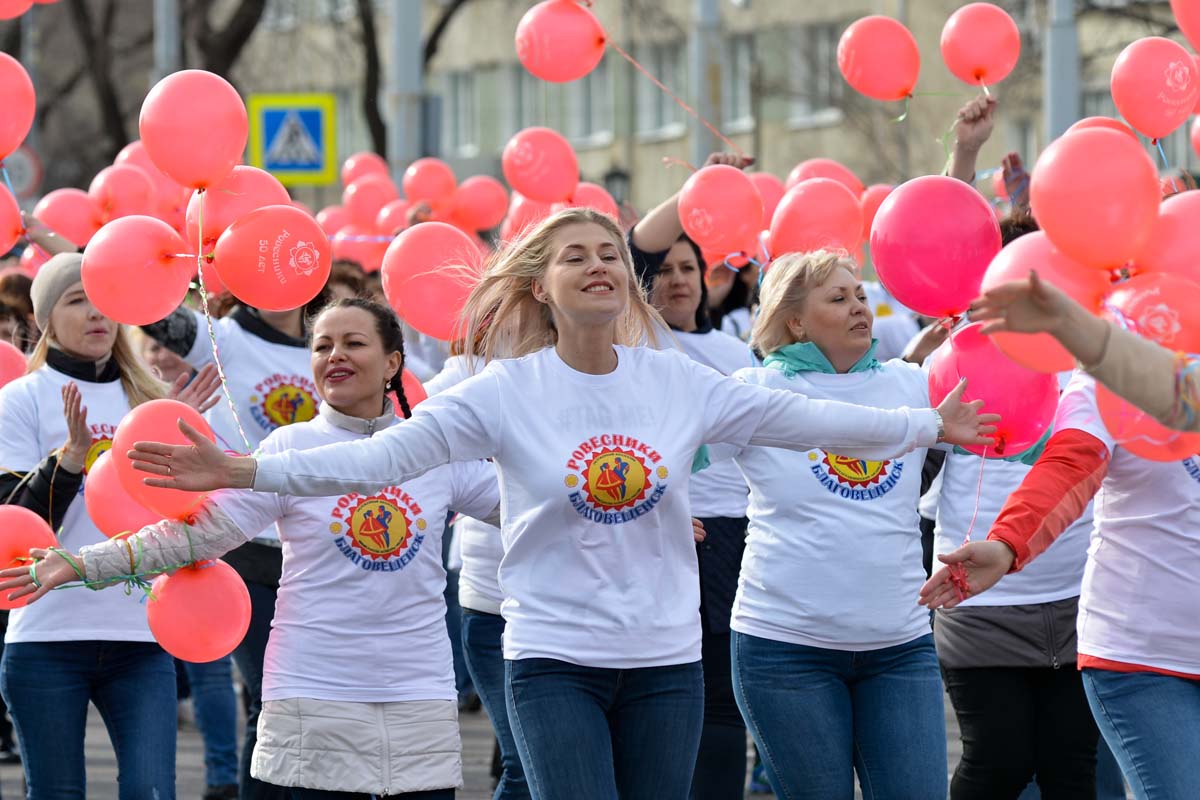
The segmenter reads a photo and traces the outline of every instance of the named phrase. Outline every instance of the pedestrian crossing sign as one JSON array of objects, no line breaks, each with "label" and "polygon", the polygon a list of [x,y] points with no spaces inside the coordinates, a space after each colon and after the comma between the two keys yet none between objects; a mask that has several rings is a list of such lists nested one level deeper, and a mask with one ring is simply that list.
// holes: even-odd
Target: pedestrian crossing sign
[{"label": "pedestrian crossing sign", "polygon": [[249,129],[249,163],[272,174],[285,185],[329,185],[338,181],[336,136],[335,132],[336,110],[336,96],[328,93],[290,93],[286,94],[253,94],[248,97]]}]

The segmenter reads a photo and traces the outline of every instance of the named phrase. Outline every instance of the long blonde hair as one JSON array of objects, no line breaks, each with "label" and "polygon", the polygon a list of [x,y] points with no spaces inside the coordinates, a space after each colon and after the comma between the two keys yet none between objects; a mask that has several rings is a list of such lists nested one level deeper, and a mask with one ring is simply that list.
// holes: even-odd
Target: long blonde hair
[{"label": "long blonde hair", "polygon": [[648,302],[645,291],[634,272],[630,253],[623,232],[610,217],[588,208],[569,208],[549,217],[518,239],[507,244],[493,255],[481,279],[470,294],[463,311],[463,340],[473,344],[474,352],[487,361],[497,358],[518,357],[557,344],[557,332],[550,307],[534,298],[533,281],[543,279],[556,254],[553,245],[554,235],[569,225],[588,223],[601,227],[611,236],[627,273],[629,289],[628,305],[617,320],[615,344],[631,346],[659,344],[659,332],[668,329],[659,314]]},{"label": "long blonde hair", "polygon": [[[120,380],[131,408],[148,401],[165,397],[167,392],[167,386],[152,375],[135,352],[125,325],[118,325],[117,333],[110,356],[116,364],[119,370]],[[33,372],[46,364],[48,351],[55,342],[53,336],[52,327],[49,323],[28,359],[28,372]]]},{"label": "long blonde hair", "polygon": [[857,275],[857,264],[843,254],[822,250],[802,253],[788,253],[773,261],[762,283],[759,310],[751,332],[751,345],[764,356],[795,341],[794,337],[787,323],[798,314],[811,290],[825,283],[837,268],[844,268]]}]

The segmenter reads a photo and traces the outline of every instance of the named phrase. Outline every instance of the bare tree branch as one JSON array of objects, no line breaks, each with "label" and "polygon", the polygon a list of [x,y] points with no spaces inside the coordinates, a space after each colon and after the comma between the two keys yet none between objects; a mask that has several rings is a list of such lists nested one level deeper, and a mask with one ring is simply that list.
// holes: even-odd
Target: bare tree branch
[{"label": "bare tree branch", "polygon": [[243,0],[237,4],[224,27],[218,30],[213,28],[208,16],[207,2],[198,0],[188,5],[186,15],[190,28],[190,36],[200,53],[201,67],[228,79],[233,66],[261,20],[268,0]]},{"label": "bare tree branch", "polygon": [[357,0],[358,15],[360,20],[364,62],[362,107],[370,134],[374,151],[386,159],[387,131],[379,106],[379,97],[381,78],[381,70],[374,11],[373,0]]},{"label": "bare tree branch", "polygon": [[430,32],[423,49],[423,63],[426,69],[436,55],[443,37],[450,23],[454,17],[471,0],[451,0],[445,6]]},{"label": "bare tree branch", "polygon": [[115,14],[115,0],[108,0],[101,9],[102,31],[99,37],[94,29],[91,13],[85,0],[69,0],[67,6],[83,51],[87,70],[94,88],[104,130],[109,140],[112,157],[129,142],[117,91],[112,76],[112,54],[109,35]]}]

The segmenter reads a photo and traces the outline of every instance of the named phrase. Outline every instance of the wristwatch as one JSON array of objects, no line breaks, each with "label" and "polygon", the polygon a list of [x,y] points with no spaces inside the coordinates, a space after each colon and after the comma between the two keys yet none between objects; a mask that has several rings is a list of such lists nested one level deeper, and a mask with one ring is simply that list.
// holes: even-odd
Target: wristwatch
[{"label": "wristwatch", "polygon": [[944,421],[940,412],[936,409],[931,409],[933,412],[937,427],[937,437],[936,442],[939,443],[943,442],[945,438],[945,430]]}]

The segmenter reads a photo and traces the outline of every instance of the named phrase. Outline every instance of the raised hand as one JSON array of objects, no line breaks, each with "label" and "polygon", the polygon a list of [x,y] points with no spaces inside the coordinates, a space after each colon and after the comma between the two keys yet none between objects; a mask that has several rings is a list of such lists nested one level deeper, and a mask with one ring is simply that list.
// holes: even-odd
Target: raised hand
[{"label": "raised hand", "polygon": [[1015,556],[1009,546],[1000,541],[982,541],[969,543],[948,554],[937,557],[946,566],[936,571],[920,590],[918,602],[931,609],[954,607],[967,598],[977,595],[994,585],[1011,569]]},{"label": "raised hand", "polygon": [[966,387],[966,378],[959,381],[958,386],[945,397],[937,409],[942,418],[944,432],[943,441],[961,446],[972,445],[995,445],[992,435],[997,431],[994,423],[999,422],[1000,416],[996,414],[981,414],[982,400],[963,402],[962,397]]},{"label": "raised hand", "polygon": [[187,445],[173,445],[156,442],[137,442],[127,454],[135,469],[160,477],[145,478],[144,482],[147,486],[193,491],[208,491],[224,488],[249,488],[253,482],[255,463],[253,459],[228,455],[217,445],[181,419],[178,427],[193,444]]},{"label": "raised hand", "polygon": [[973,152],[978,152],[990,137],[994,128],[997,101],[994,97],[980,96],[967,103],[958,111],[954,131],[956,147]]},{"label": "raised hand", "polygon": [[1002,159],[1002,172],[1005,188],[1012,210],[1019,213],[1027,213],[1029,209],[1030,187],[1030,177],[1024,166],[1020,155],[1015,152],[1011,152]]},{"label": "raised hand", "polygon": [[167,397],[187,404],[202,414],[214,407],[222,399],[219,390],[221,384],[219,374],[215,364],[207,364],[197,372],[194,378],[189,381],[189,376],[185,374],[178,377],[169,391]]},{"label": "raised hand", "polygon": [[709,155],[705,161],[703,166],[722,165],[732,166],[739,169],[745,169],[751,166],[755,163],[755,158],[747,156],[742,156],[732,153],[717,152]]},{"label": "raised hand", "polygon": [[[0,596],[6,596],[10,600],[16,600],[31,594],[29,602],[34,602],[56,587],[77,579],[78,575],[67,559],[55,552],[44,549],[36,548],[30,550],[28,555],[36,561],[33,565],[14,567],[0,571]],[[36,575],[36,583],[31,573],[31,568]],[[76,563],[82,563],[77,556]]]},{"label": "raised hand", "polygon": [[72,381],[66,384],[61,391],[64,416],[67,424],[68,436],[60,454],[59,463],[62,468],[73,473],[81,472],[85,465],[87,456],[92,443],[92,433],[87,421],[87,409],[82,404],[81,396],[77,384]]},{"label": "raised hand", "polygon": [[1042,281],[1034,270],[1027,281],[1009,282],[989,290],[972,305],[970,314],[972,321],[987,320],[981,331],[986,334],[1005,331],[1023,333],[1053,333],[1068,322],[1074,300],[1052,285]]}]

